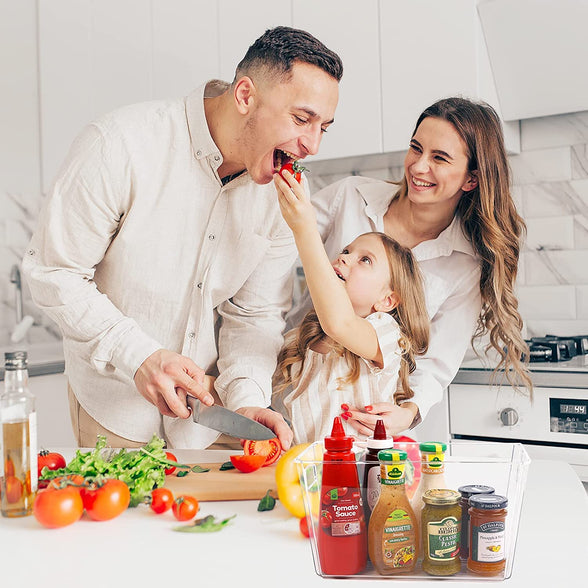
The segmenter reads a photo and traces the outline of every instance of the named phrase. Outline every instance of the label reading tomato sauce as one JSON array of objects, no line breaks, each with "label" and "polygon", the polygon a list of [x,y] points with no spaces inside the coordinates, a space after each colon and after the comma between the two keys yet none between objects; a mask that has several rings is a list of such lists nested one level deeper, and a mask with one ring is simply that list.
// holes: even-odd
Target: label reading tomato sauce
[{"label": "label reading tomato sauce", "polygon": [[397,509],[389,513],[382,534],[382,550],[385,566],[393,568],[402,568],[411,565],[416,556],[416,552],[414,543],[409,535],[413,530],[412,520],[409,514],[402,509]]},{"label": "label reading tomato sauce", "polygon": [[505,557],[504,549],[505,523],[501,521],[486,522],[479,526],[473,526],[471,531],[472,543],[470,547],[470,556],[472,560],[480,562],[497,562],[502,561]]},{"label": "label reading tomato sauce", "polygon": [[362,532],[363,509],[361,495],[359,489],[344,488],[336,488],[324,494],[322,501],[321,516],[321,524],[322,530],[334,537],[358,535]]}]

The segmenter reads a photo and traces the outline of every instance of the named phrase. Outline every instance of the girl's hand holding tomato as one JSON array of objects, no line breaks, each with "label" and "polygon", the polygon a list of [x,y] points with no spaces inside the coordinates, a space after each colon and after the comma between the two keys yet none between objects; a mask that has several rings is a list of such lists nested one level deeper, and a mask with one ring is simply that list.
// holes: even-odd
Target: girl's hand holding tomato
[{"label": "girl's hand holding tomato", "polygon": [[274,175],[274,183],[276,187],[278,195],[278,200],[282,216],[294,233],[307,229],[312,229],[316,230],[316,215],[310,199],[306,193],[304,188],[295,178],[291,173],[285,172]]}]

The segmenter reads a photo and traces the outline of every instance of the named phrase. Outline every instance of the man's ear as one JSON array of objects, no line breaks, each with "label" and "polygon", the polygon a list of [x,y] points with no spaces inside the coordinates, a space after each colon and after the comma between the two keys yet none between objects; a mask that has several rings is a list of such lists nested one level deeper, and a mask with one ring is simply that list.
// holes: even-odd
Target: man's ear
[{"label": "man's ear", "polygon": [[474,170],[468,174],[468,179],[462,187],[462,191],[466,192],[470,191],[474,189],[478,186],[478,171]]},{"label": "man's ear", "polygon": [[236,106],[238,111],[242,114],[247,114],[250,112],[253,105],[256,92],[255,86],[252,80],[247,76],[243,76],[236,83],[233,91]]},{"label": "man's ear", "polygon": [[387,313],[397,307],[400,302],[400,299],[397,293],[392,291],[379,301],[374,304],[374,308],[376,311],[385,312]]}]

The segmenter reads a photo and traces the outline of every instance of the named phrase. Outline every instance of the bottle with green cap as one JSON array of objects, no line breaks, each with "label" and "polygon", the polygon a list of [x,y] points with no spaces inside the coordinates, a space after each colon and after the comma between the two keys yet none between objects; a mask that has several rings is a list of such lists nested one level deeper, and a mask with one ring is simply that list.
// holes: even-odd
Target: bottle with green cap
[{"label": "bottle with green cap", "polygon": [[419,542],[419,533],[414,512],[410,504],[405,487],[405,468],[407,453],[402,450],[391,449],[379,451],[381,490],[380,495],[371,514],[368,530],[368,551],[371,562],[380,575],[391,575],[405,573],[414,571],[417,561],[417,553]]},{"label": "bottle with green cap", "polygon": [[423,496],[428,490],[435,489],[448,489],[445,479],[445,454],[447,447],[446,443],[436,442],[420,442],[419,447],[421,458],[421,477],[417,488],[411,500],[411,504],[417,518],[417,522],[420,528],[422,510],[424,506]]}]

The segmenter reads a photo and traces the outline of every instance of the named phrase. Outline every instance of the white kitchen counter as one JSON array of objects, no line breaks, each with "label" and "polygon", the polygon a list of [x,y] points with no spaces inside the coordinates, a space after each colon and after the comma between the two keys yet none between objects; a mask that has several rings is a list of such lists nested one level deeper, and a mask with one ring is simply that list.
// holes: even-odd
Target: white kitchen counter
[{"label": "white kitchen counter", "polygon": [[[183,585],[201,588],[249,585],[301,588],[309,586],[342,586],[346,588],[365,587],[373,579],[325,579],[315,574],[309,541],[300,534],[297,521],[278,503],[273,511],[257,512],[258,501],[202,503],[198,516],[212,515],[221,518],[238,515],[222,532],[207,534],[176,533],[171,530],[177,523],[170,512],[157,516],[144,505],[127,511],[113,521],[95,522],[85,517],[73,525],[55,530],[44,529],[33,516],[17,519],[0,518],[0,552],[3,564],[2,585],[27,588],[34,586],[79,588],[131,586],[141,588],[176,586],[179,580]],[[568,464],[552,461],[533,461],[529,469],[512,577],[504,585],[508,588],[577,585],[585,575],[585,565],[588,558],[588,498],[577,476]],[[178,459],[199,463],[226,461],[230,451],[176,451]],[[406,580],[395,577],[393,586],[417,588],[438,580]],[[452,582],[458,586],[501,585],[473,579]]]}]

